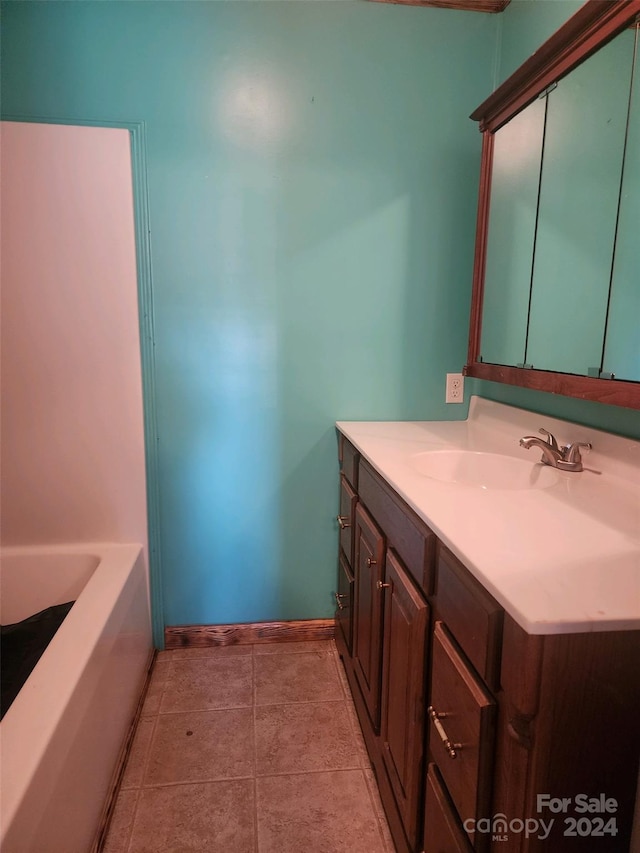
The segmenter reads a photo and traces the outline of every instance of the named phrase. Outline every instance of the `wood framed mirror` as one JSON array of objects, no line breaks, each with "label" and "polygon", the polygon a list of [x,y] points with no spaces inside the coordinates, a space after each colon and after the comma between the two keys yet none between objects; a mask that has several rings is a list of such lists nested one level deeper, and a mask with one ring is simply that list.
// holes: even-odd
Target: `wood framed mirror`
[{"label": "wood framed mirror", "polygon": [[478,122],[483,138],[468,355],[464,375],[640,410],[640,62],[640,0],[589,0],[470,116]]}]

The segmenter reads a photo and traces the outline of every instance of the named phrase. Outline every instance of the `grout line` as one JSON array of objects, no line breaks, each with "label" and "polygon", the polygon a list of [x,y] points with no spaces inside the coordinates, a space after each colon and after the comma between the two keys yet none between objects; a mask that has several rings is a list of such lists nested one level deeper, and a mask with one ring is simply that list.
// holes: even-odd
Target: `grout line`
[{"label": "grout line", "polygon": [[179,714],[200,713],[210,713],[222,711],[237,710],[248,710],[252,708],[252,703],[248,703],[250,704],[238,705],[221,706],[215,707],[190,708],[183,710],[173,710],[160,712],[155,716],[160,716],[165,717]]},{"label": "grout line", "polygon": [[[155,739],[160,713],[160,709],[166,688],[169,682],[169,677],[173,674],[171,669],[168,674],[167,678],[162,687],[158,703],[158,712],[153,717],[153,727],[142,763],[142,768],[138,790],[142,789],[146,775],[148,767],[153,744]],[[136,813],[137,811],[137,802],[136,804]]]},{"label": "grout line", "polygon": [[255,853],[258,853],[259,849],[258,822],[257,782],[257,778],[254,776],[253,783],[254,809],[253,808],[254,818],[253,824],[254,834],[254,849]]},{"label": "grout line", "polygon": [[276,778],[315,775],[342,773],[355,773],[364,774],[364,771],[358,765],[353,767],[327,769],[318,769],[300,770],[285,772],[274,772],[261,775],[258,779]]},{"label": "grout line", "polygon": [[157,789],[163,789],[188,785],[200,785],[241,781],[254,781],[255,775],[245,775],[218,777],[214,777],[191,779],[184,779],[167,782],[162,782],[144,785],[140,789],[140,791],[149,791]]},{"label": "grout line", "polygon": [[138,806],[141,794],[141,789],[129,789],[135,791],[135,804],[130,824],[124,844],[122,846],[123,853],[129,853],[133,837],[133,832],[137,816]]},{"label": "grout line", "polygon": [[258,823],[258,805],[257,782],[257,710],[256,695],[257,691],[256,674],[256,654],[255,645],[252,648],[252,694],[253,716],[253,821],[254,849],[255,853],[259,852]]},{"label": "grout line", "polygon": [[261,779],[290,776],[311,775],[317,775],[325,773],[354,772],[355,771],[364,772],[358,763],[351,766],[313,769],[295,770],[287,771],[262,773],[256,776],[257,779]]},{"label": "grout line", "polygon": [[280,702],[272,702],[260,703],[256,706],[259,708],[272,707],[279,707],[289,705],[320,704],[344,703],[345,699],[343,698],[325,699],[313,698],[312,699],[292,700],[288,700]]}]

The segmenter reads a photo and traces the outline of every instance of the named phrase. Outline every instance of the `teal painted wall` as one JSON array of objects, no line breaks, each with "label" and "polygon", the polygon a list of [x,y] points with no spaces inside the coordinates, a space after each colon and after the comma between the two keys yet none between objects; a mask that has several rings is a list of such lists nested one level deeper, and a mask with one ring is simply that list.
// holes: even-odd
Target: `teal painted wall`
[{"label": "teal painted wall", "polygon": [[[524,61],[583,4],[583,0],[513,0],[500,16],[500,33],[498,69],[498,82],[504,80]],[[640,418],[637,411],[573,399],[496,383],[471,380],[466,385],[469,392],[552,416],[640,439]]]},{"label": "teal painted wall", "polygon": [[439,419],[465,416],[465,407],[444,407],[444,373],[459,370],[465,359],[480,149],[477,127],[466,118],[492,87],[496,54],[498,16],[360,2],[126,2],[5,3],[2,8],[2,106],[5,116],[146,121],[155,322],[163,613],[167,624],[329,617],[335,573],[337,486],[335,419]]},{"label": "teal painted wall", "polygon": [[584,0],[512,0],[500,17],[500,39],[497,84],[503,81],[510,75],[527,59],[570,17],[584,4]]}]

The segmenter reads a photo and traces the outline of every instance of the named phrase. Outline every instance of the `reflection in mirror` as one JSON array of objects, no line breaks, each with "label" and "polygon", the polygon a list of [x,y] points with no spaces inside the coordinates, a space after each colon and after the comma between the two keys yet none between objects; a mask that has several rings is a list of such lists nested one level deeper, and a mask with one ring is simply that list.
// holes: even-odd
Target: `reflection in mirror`
[{"label": "reflection in mirror", "polygon": [[619,379],[640,381],[640,56],[640,27],[635,27],[635,50],[634,73],[632,88],[618,227],[617,233],[603,366],[603,371],[612,374]]},{"label": "reflection in mirror", "polygon": [[601,363],[614,246],[633,58],[634,33],[626,30],[562,79],[548,97],[538,221],[536,236],[526,361],[538,369],[587,375],[592,370],[598,371]]},{"label": "reflection in mirror", "polygon": [[484,362],[515,365],[524,361],[536,222],[536,216],[542,154],[546,99],[537,99],[495,133],[494,144],[490,212],[483,307],[481,355]]}]

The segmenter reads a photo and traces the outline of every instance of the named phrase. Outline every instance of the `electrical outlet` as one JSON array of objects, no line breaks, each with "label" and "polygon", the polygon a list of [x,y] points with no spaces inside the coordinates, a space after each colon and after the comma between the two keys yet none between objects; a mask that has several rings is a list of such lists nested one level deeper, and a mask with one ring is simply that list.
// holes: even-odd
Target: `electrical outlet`
[{"label": "electrical outlet", "polygon": [[464,376],[460,373],[448,373],[446,376],[446,392],[445,403],[464,403]]}]

